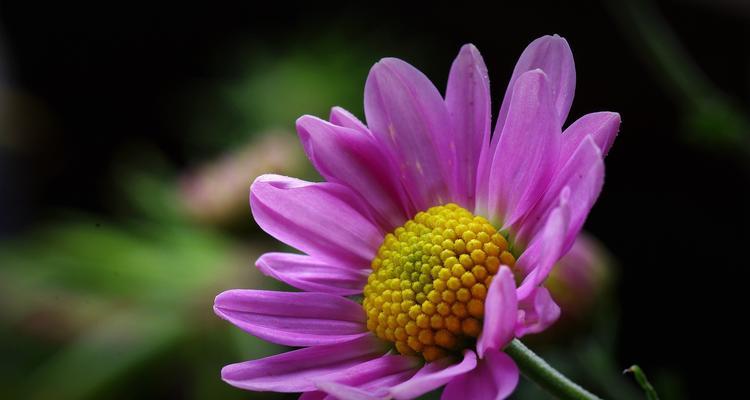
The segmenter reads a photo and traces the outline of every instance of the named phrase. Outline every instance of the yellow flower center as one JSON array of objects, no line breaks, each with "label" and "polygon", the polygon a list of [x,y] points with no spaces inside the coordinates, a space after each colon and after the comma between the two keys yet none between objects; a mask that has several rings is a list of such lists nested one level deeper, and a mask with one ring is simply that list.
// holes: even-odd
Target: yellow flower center
[{"label": "yellow flower center", "polygon": [[507,241],[484,217],[476,216],[454,203],[430,208],[387,235],[371,265],[372,271],[365,286],[363,304],[367,317],[367,327],[379,337],[392,342],[401,354],[410,355],[421,354],[428,362],[472,346],[481,332],[484,312],[484,302],[490,282],[501,264],[513,267],[515,262]]}]

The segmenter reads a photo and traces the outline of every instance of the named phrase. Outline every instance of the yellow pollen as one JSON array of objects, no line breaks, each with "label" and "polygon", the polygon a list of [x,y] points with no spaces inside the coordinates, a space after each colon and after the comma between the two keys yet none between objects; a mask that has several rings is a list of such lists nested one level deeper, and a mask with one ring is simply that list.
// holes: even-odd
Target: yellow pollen
[{"label": "yellow pollen", "polygon": [[458,354],[461,350],[474,344],[481,331],[484,312],[484,302],[491,279],[498,271],[500,265],[514,266],[515,258],[509,250],[508,241],[485,218],[471,214],[468,210],[454,204],[447,204],[422,211],[402,226],[387,234],[372,263],[372,272],[364,289],[363,306],[366,312],[368,329],[381,338],[395,343],[398,353],[409,355],[421,354],[428,362],[452,354]]}]

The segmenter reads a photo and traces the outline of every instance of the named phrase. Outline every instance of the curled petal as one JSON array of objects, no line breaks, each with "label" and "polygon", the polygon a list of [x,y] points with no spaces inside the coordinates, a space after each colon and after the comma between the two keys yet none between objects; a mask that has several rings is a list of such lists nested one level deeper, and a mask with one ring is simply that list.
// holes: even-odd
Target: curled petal
[{"label": "curled petal", "polygon": [[265,358],[225,366],[222,370],[222,379],[231,385],[243,389],[255,391],[298,392],[316,391],[315,382],[329,375],[340,372],[379,357],[387,351],[387,347],[372,334],[349,342],[309,347],[284,353]]},{"label": "curled petal", "polygon": [[249,333],[271,342],[291,346],[310,346],[346,342],[367,334],[364,316],[360,305],[343,297],[324,293],[286,292],[255,290],[226,290],[215,298],[214,311],[220,316]]},{"label": "curled petal", "polygon": [[512,340],[516,326],[518,305],[517,303],[515,281],[512,273],[509,268],[502,266],[500,270],[492,282],[488,291],[485,306],[485,316],[483,324],[483,331],[477,342],[477,352],[480,358],[484,358],[484,353],[489,349],[501,349]]},{"label": "curled petal", "polygon": [[539,333],[543,331],[553,324],[559,317],[561,312],[560,307],[555,303],[547,289],[543,286],[537,288],[519,304],[520,308],[518,324],[515,333],[515,337],[521,337],[527,334]]},{"label": "curled petal", "polygon": [[305,291],[326,293],[345,296],[361,293],[366,283],[370,270],[366,268],[353,268],[349,266],[341,266],[321,261],[310,256],[287,253],[266,253],[255,262],[258,269],[265,274],[294,287]]},{"label": "curled petal", "polygon": [[344,265],[365,266],[369,264],[382,240],[384,233],[373,221],[368,211],[369,207],[358,195],[345,186],[334,183],[312,183],[292,178],[276,175],[264,175],[257,178],[251,188],[250,202],[253,215],[259,226],[279,240],[323,261]]},{"label": "curled petal", "polygon": [[465,350],[463,360],[457,364],[451,364],[452,360],[448,359],[444,359],[428,363],[421,369],[409,380],[392,388],[390,392],[395,399],[401,400],[412,399],[442,386],[449,382],[456,377],[473,370],[477,364],[476,354],[470,350]]},{"label": "curled petal", "polygon": [[514,390],[519,380],[519,369],[509,356],[501,351],[492,348],[485,355],[484,359],[480,361],[475,369],[452,380],[446,387],[441,398],[445,400],[464,399],[492,399],[499,400],[507,398]]},{"label": "curled petal", "polygon": [[569,227],[570,213],[567,202],[569,190],[565,190],[562,195],[561,204],[552,211],[540,235],[537,235],[519,259],[517,265],[526,275],[517,290],[517,298],[522,302],[531,295],[540,284],[544,282],[552,268],[562,255],[562,251],[566,233]]}]

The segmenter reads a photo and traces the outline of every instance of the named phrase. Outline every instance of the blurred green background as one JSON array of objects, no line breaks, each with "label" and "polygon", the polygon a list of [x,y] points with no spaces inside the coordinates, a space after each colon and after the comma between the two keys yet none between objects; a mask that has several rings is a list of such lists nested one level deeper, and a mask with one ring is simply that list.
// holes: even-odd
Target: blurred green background
[{"label": "blurred green background", "polygon": [[[553,32],[568,38],[577,61],[577,94],[570,120],[592,111],[610,110],[622,113],[623,129],[607,161],[607,184],[585,228],[591,233],[584,254],[573,255],[560,264],[548,283],[563,307],[563,319],[550,331],[527,342],[576,381],[611,399],[644,397],[623,369],[639,362],[664,399],[719,397],[736,389],[731,369],[716,368],[721,356],[704,350],[717,337],[728,346],[742,343],[739,332],[718,322],[735,321],[743,283],[744,255],[749,220],[750,114],[750,7],[742,2],[616,2],[483,7],[474,4],[417,6],[386,2],[367,5],[272,5],[156,6],[113,9],[58,5],[41,9],[28,3],[2,3],[0,10],[0,294],[0,398],[59,399],[128,398],[296,398],[282,395],[244,392],[225,385],[218,376],[222,365],[284,351],[250,336],[212,315],[213,296],[228,288],[288,288],[260,274],[252,265],[262,252],[283,248],[254,225],[247,204],[249,183],[266,171],[318,180],[302,151],[293,129],[295,119],[302,114],[325,116],[333,105],[343,106],[362,118],[362,92],[369,67],[382,56],[400,56],[424,71],[442,91],[452,59],[463,42],[476,43],[488,64],[496,110],[517,56],[533,38]],[[534,386],[523,381],[513,398],[544,398]]]}]

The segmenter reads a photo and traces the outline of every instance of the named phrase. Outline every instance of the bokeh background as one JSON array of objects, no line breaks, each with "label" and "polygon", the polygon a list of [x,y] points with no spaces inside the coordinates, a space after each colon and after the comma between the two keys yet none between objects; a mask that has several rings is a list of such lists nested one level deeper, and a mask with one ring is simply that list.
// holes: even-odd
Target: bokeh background
[{"label": "bokeh background", "polygon": [[[743,385],[734,359],[747,346],[741,328],[747,316],[746,277],[750,192],[750,3],[741,0],[643,1],[485,5],[467,2],[421,5],[381,2],[358,5],[345,3],[293,4],[283,2],[187,5],[75,5],[64,3],[1,2],[0,14],[0,397],[12,399],[174,398],[178,399],[291,398],[295,396],[246,393],[223,384],[218,377],[221,365],[283,351],[245,334],[212,315],[214,294],[229,288],[283,288],[254,270],[253,261],[261,252],[281,248],[253,223],[246,200],[250,181],[264,171],[317,179],[295,138],[294,121],[301,114],[327,115],[330,106],[341,105],[362,117],[362,93],[368,68],[382,56],[402,57],[423,71],[442,89],[452,60],[463,42],[477,44],[488,66],[496,110],[517,57],[531,39],[554,32],[568,38],[577,61],[577,93],[570,120],[592,111],[620,111],[624,125],[608,158],[605,188],[584,229],[599,241],[594,252],[561,265],[551,282],[564,302],[564,319],[551,331],[528,342],[564,372],[607,398],[624,399],[644,397],[623,369],[638,362],[664,399],[730,397]],[[521,383],[516,399],[545,398],[531,384]],[[579,280],[565,281],[565,268],[577,271]]]}]

